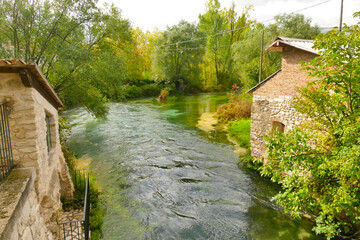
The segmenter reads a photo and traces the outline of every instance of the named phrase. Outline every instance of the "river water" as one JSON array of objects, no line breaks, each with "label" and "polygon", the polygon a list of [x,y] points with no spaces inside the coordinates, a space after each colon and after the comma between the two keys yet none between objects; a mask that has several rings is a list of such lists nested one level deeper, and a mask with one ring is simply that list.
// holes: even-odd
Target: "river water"
[{"label": "river water", "polygon": [[72,124],[72,134],[68,142],[70,149],[85,158],[92,158],[92,172],[106,194],[104,201],[107,209],[103,227],[104,239],[283,239],[319,239],[311,231],[312,225],[308,220],[295,221],[289,218],[271,199],[280,190],[279,186],[260,176],[255,172],[237,165],[238,156],[233,152],[234,148],[228,141],[224,133],[220,131],[205,133],[195,127],[200,115],[205,112],[215,111],[216,107],[226,101],[226,95],[200,95],[168,99],[167,104],[161,104],[153,99],[149,99],[110,104],[110,111],[107,120],[97,120],[92,117],[82,108],[72,109],[64,114]]}]

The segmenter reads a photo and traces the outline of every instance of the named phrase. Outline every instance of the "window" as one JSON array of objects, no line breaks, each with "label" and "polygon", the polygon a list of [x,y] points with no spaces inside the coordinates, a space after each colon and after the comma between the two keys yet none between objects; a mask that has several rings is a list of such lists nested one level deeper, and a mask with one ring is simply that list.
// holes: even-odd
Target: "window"
[{"label": "window", "polygon": [[10,113],[11,108],[8,107],[6,103],[4,103],[0,105],[0,181],[1,181],[7,176],[8,176],[12,169],[13,169],[15,165],[14,164],[12,152],[11,140],[8,114]]},{"label": "window", "polygon": [[286,126],[282,123],[277,121],[273,121],[272,124],[272,130],[275,131],[284,133],[285,127]]},{"label": "window", "polygon": [[50,118],[48,115],[47,115],[45,115],[46,126],[47,128],[46,136],[47,148],[47,149],[49,153],[52,145],[51,138]]}]

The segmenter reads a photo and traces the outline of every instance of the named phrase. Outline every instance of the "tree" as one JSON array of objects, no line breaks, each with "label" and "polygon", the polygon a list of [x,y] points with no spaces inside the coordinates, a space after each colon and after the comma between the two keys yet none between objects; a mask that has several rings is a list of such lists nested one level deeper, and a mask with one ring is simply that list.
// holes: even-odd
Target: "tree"
[{"label": "tree", "polygon": [[127,44],[123,47],[126,48],[120,54],[124,57],[127,70],[128,74],[127,79],[127,83],[132,84],[138,85],[142,85],[145,83],[153,82],[152,71],[152,57],[151,55],[155,45],[154,46],[155,39],[160,36],[160,32],[156,29],[152,32],[148,31],[144,32],[139,28],[131,30],[133,40],[131,44]]},{"label": "tree", "polygon": [[[234,83],[233,72],[233,55],[232,46],[236,41],[240,40],[250,23],[248,19],[251,7],[245,7],[240,17],[236,12],[234,3],[229,9],[221,9],[220,4],[218,0],[209,0],[206,6],[206,13],[199,16],[200,24],[199,22],[200,30],[206,34],[207,38],[205,61],[207,65],[212,65],[213,67],[209,69],[204,68],[205,74],[204,72],[205,78],[214,78],[215,82],[215,86],[229,87]],[[206,82],[209,79],[205,79]]]},{"label": "tree", "polygon": [[317,25],[312,26],[310,18],[305,18],[304,14],[281,14],[283,15],[278,15],[274,17],[276,23],[269,25],[269,30],[273,35],[287,37],[303,39],[312,39],[321,32]]},{"label": "tree", "polygon": [[163,81],[177,90],[183,90],[192,86],[195,87],[199,87],[200,77],[200,63],[201,63],[204,51],[204,45],[203,36],[199,31],[197,26],[182,20],[179,24],[168,28],[160,36],[155,42],[155,49],[153,57],[153,69],[155,77],[158,82]]},{"label": "tree", "polygon": [[[250,26],[239,41],[233,44],[233,49],[234,53],[233,55],[235,72],[238,74],[237,78],[241,83],[237,83],[247,89],[252,87],[259,82],[259,69],[262,35],[262,31],[264,31],[264,46],[269,46],[277,36],[306,39],[311,39],[320,33],[319,28],[316,26],[311,25],[311,20],[305,17],[301,14],[286,14],[275,16],[275,23],[268,26],[254,22]],[[281,56],[279,53],[271,51],[265,51],[263,58],[263,69],[262,80],[273,73],[281,67]]]},{"label": "tree", "polygon": [[[267,32],[267,28],[261,24],[256,24],[246,31],[244,38],[234,44],[233,46],[234,56],[233,54],[234,64],[234,68],[239,80],[238,80],[237,84],[244,89],[249,89],[258,83],[259,80],[260,58],[262,35],[263,30],[266,34],[264,36],[264,47],[268,46],[274,41],[275,37]],[[272,51],[264,51],[263,55],[262,76],[262,80],[269,76],[280,68],[281,64],[281,57],[280,53]]]},{"label": "tree", "polygon": [[294,217],[300,217],[304,212],[314,217],[316,221],[315,232],[319,234],[325,234],[328,239],[338,236],[349,239],[360,239],[360,145],[360,93],[360,69],[359,65],[360,53],[360,24],[352,26],[345,26],[341,33],[336,29],[317,37],[314,46],[320,52],[320,56],[304,66],[314,80],[299,91],[300,95],[294,99],[293,105],[296,110],[310,119],[308,123],[286,133],[272,133],[267,137],[268,145],[268,163],[262,167],[262,175],[270,176],[272,180],[282,184],[284,190],[276,196],[276,200]]},{"label": "tree", "polygon": [[107,38],[111,38],[118,42],[121,41],[125,42],[131,40],[129,21],[122,18],[120,10],[112,6],[107,6],[103,9],[96,8],[96,0],[86,0],[82,1],[72,0],[14,0],[10,1],[0,0],[0,43],[0,54],[6,58],[18,58],[37,63],[54,89],[63,100],[68,107],[77,104],[83,104],[88,107],[89,111],[98,116],[102,116],[106,113],[105,98],[101,90],[95,87],[92,80],[93,75],[89,77],[88,70],[89,64],[97,64],[94,52],[94,48]]}]

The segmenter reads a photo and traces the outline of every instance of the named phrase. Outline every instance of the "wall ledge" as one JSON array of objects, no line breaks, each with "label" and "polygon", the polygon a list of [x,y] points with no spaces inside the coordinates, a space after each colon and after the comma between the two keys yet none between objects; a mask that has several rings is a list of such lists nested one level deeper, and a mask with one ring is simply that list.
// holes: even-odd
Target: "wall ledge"
[{"label": "wall ledge", "polygon": [[34,168],[15,168],[9,175],[0,185],[0,239],[10,239],[15,225],[17,220],[21,215],[24,206],[33,187],[34,182],[36,178],[36,172]]}]

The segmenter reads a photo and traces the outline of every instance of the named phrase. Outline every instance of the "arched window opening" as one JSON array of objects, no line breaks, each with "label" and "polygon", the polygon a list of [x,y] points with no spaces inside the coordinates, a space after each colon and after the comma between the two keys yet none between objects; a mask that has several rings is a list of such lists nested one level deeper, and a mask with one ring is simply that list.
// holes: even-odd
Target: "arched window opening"
[{"label": "arched window opening", "polygon": [[285,129],[285,125],[282,123],[277,121],[273,121],[272,124],[272,130],[275,131],[284,133]]}]

